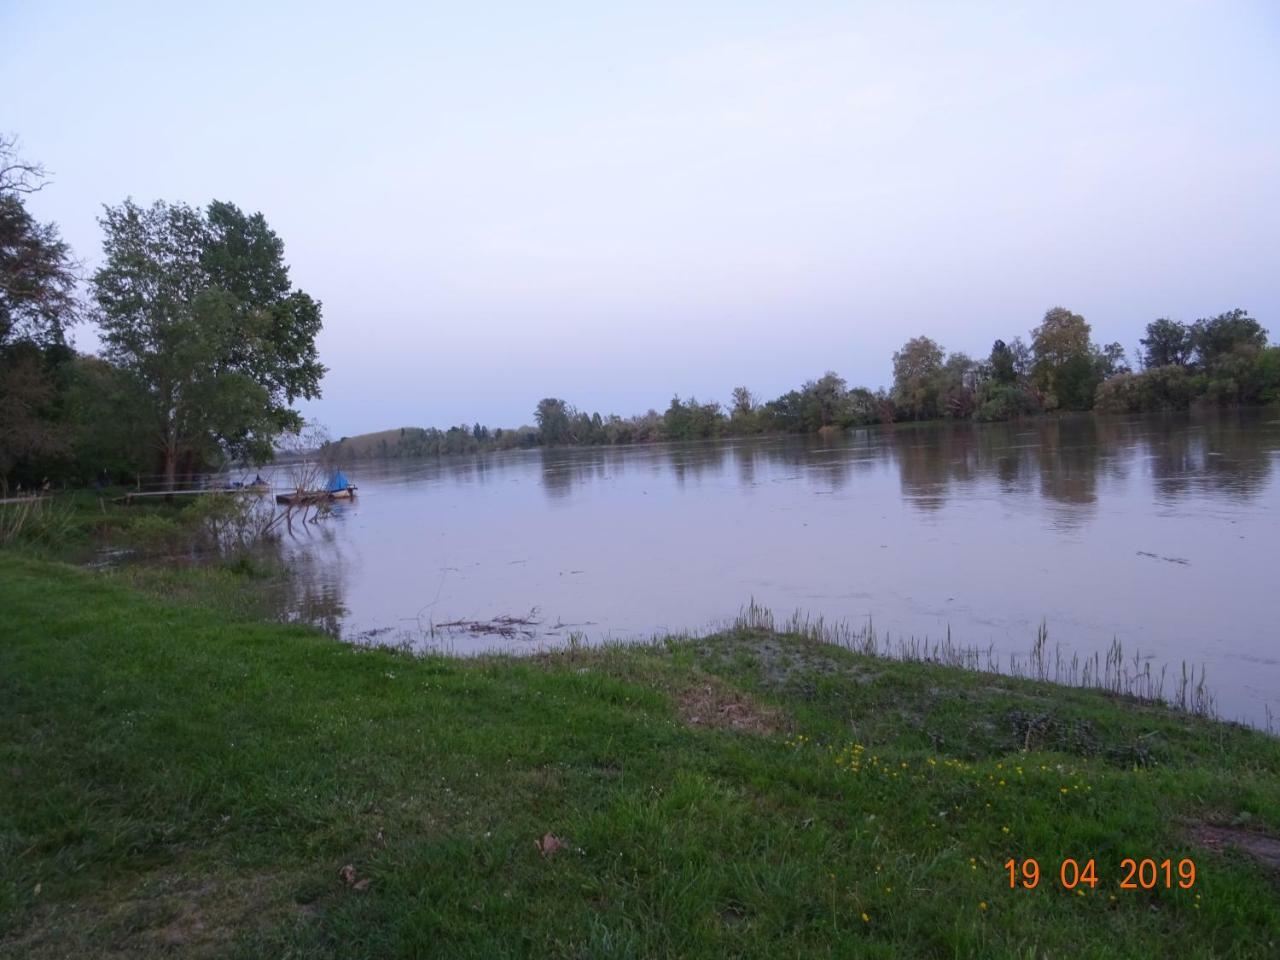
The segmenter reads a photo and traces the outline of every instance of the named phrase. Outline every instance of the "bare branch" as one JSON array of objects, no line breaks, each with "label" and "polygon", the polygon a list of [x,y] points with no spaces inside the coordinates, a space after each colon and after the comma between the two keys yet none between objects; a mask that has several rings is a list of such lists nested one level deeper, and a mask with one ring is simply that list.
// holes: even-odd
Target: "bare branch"
[{"label": "bare branch", "polygon": [[50,182],[48,171],[40,164],[18,159],[18,137],[0,134],[0,192],[19,193],[28,194],[38,192]]}]

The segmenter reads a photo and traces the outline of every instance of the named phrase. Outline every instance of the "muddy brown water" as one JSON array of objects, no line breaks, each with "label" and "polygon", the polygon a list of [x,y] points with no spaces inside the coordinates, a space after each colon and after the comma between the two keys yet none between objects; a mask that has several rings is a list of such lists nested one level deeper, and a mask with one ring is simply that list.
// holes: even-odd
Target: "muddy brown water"
[{"label": "muddy brown water", "polygon": [[943,637],[1008,656],[1029,651],[1042,620],[1065,655],[1103,652],[1115,641],[1159,667],[1203,664],[1223,715],[1263,724],[1268,710],[1280,715],[1280,411],[1272,409],[1200,415],[1045,419],[1016,424],[903,426],[857,430],[837,439],[779,438],[634,447],[519,451],[474,457],[344,464],[360,495],[316,529],[286,543],[297,576],[289,611],[355,642],[395,643],[466,653],[492,649],[530,651],[576,639],[587,643],[702,630],[731,618],[752,599],[784,615],[796,610],[858,625],[873,622],[881,637]]}]

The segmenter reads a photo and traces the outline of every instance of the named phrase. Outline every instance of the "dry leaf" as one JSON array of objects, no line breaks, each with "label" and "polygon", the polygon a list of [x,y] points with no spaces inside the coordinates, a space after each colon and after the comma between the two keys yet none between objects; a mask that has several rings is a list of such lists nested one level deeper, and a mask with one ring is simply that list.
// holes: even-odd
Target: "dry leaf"
[{"label": "dry leaf", "polygon": [[353,865],[347,864],[340,869],[340,877],[348,886],[355,885],[357,873]]},{"label": "dry leaf", "polygon": [[567,846],[566,842],[550,833],[546,833],[540,840],[535,840],[535,845],[539,850],[543,857],[549,857]]},{"label": "dry leaf", "polygon": [[369,878],[365,878],[356,882],[352,885],[354,890],[361,891],[366,890],[371,882]]}]

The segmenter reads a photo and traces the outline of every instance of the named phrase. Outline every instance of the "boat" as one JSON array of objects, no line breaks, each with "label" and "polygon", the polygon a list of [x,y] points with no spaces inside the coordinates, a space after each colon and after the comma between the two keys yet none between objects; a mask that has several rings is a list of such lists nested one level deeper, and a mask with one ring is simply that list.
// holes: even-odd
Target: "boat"
[{"label": "boat", "polygon": [[298,490],[276,496],[276,503],[283,505],[296,506],[311,505],[333,501],[354,499],[357,487],[349,482],[342,470],[336,470],[331,475],[325,490]]}]

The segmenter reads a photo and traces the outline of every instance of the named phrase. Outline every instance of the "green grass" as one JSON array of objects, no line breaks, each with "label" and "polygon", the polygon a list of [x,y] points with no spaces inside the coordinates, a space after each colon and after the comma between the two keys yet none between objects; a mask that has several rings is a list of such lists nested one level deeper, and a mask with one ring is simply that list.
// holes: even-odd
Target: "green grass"
[{"label": "green grass", "polygon": [[[1194,844],[1198,824],[1229,824],[1241,839],[1280,832],[1280,742],[1261,733],[1101,694],[920,664],[887,662],[797,638],[744,629],[711,638],[525,659],[451,660],[348,647],[306,629],[253,622],[188,599],[164,600],[121,579],[0,552],[0,956],[477,957],[1273,957],[1280,954],[1280,883],[1274,870],[1231,845],[1215,851]],[[1119,890],[1121,858],[1194,858],[1199,872],[1194,890]],[[1056,868],[1062,857],[1095,858],[1101,884],[1081,896],[1061,889]],[[1006,858],[1038,857],[1045,874],[1037,890],[1009,890]],[[567,845],[548,857],[535,844],[549,832]],[[339,875],[347,864],[367,886],[358,890]]]}]

